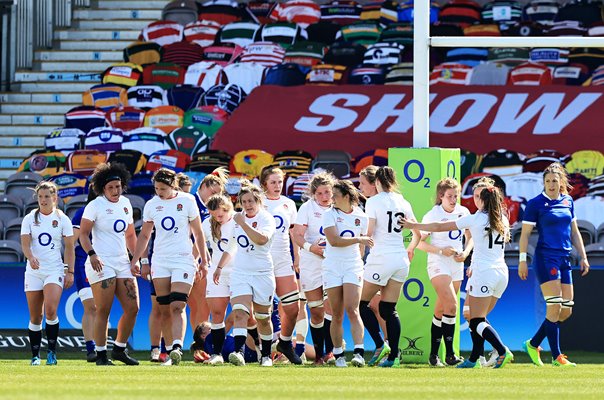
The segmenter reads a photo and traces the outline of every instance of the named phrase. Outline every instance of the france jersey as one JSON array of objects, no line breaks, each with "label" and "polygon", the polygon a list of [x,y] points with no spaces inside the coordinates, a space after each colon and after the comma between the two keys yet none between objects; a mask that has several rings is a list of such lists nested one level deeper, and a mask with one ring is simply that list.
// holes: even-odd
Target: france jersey
[{"label": "france jersey", "polygon": [[551,199],[543,193],[530,200],[527,205],[524,213],[523,224],[536,225],[539,236],[537,247],[540,250],[544,249],[561,252],[568,253],[572,250],[571,235],[571,222],[575,219],[573,199],[568,195],[562,194],[556,199]]},{"label": "france jersey", "polygon": [[200,215],[201,219],[202,222],[208,218],[210,217],[209,211],[208,210],[206,206],[200,196],[199,193],[195,193],[194,197],[199,210]]}]

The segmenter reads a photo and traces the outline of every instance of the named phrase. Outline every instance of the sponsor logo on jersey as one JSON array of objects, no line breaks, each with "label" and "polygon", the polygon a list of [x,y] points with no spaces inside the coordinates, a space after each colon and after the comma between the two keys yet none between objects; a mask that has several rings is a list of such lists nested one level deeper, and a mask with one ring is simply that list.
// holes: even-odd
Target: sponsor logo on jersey
[{"label": "sponsor logo on jersey", "polygon": [[343,218],[339,217],[337,218],[337,222],[344,222]]},{"label": "sponsor logo on jersey", "polygon": [[177,203],[177,211],[182,211],[183,209],[183,205],[179,203],[178,205]]},{"label": "sponsor logo on jersey", "polygon": [[52,226],[53,228],[57,228],[58,226],[58,222],[57,220],[53,220],[52,222]]},{"label": "sponsor logo on jersey", "polygon": [[163,209],[164,207],[160,205],[161,206],[157,206],[156,209],[156,211],[160,212],[164,210]]},{"label": "sponsor logo on jersey", "polygon": [[109,215],[112,215],[113,214],[113,210],[111,209],[106,209],[106,213]]},{"label": "sponsor logo on jersey", "polygon": [[319,212],[314,212],[315,219],[316,218],[322,218],[322,214]]}]

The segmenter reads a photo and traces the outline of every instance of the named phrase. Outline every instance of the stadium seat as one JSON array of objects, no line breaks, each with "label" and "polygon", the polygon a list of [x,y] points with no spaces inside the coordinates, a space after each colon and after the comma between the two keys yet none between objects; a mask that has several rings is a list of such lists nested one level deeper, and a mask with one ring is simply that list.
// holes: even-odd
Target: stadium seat
[{"label": "stadium seat", "polygon": [[585,246],[591,244],[596,243],[597,233],[595,226],[591,222],[584,220],[577,220],[578,228],[583,240]]},{"label": "stadium seat", "polygon": [[0,262],[5,263],[13,263],[20,262],[24,260],[24,256],[21,247],[20,242],[17,242],[9,240],[0,240]]},{"label": "stadium seat", "polygon": [[600,243],[597,243],[586,246],[586,252],[590,265],[604,265],[604,244]]},{"label": "stadium seat", "polygon": [[[512,243],[507,243],[505,247],[504,254],[505,261],[508,266],[512,265],[518,265],[519,253],[520,255],[519,243],[515,242],[510,242]],[[529,266],[532,262],[532,257],[535,251],[535,248],[529,244],[527,251],[527,262]]]},{"label": "stadium seat", "polygon": [[14,241],[20,244],[20,236],[21,228],[23,217],[16,217],[6,223],[5,222],[4,239],[8,241]]},{"label": "stadium seat", "polygon": [[124,194],[124,196],[128,198],[130,200],[133,210],[133,218],[135,222],[141,219],[142,219],[143,210],[145,205],[145,200],[140,196],[133,194]]},{"label": "stadium seat", "polygon": [[[521,234],[521,232],[522,224],[518,223],[514,228],[512,228],[511,236],[512,242],[519,242]],[[538,240],[539,235],[536,228],[534,228],[531,233],[530,237],[529,238],[529,245],[535,247],[536,247]]]},{"label": "stadium seat", "polygon": [[351,170],[351,156],[347,152],[336,150],[320,150],[311,165],[311,171],[320,168],[332,172],[336,177],[341,178],[349,177]]},{"label": "stadium seat", "polygon": [[597,229],[597,242],[600,243],[604,243],[604,223],[602,223]]},{"label": "stadium seat", "polygon": [[25,202],[33,197],[33,193],[32,189],[43,179],[41,175],[31,172],[18,172],[8,177],[7,182],[6,180],[5,194],[19,197]]},{"label": "stadium seat", "polygon": [[18,217],[22,216],[23,205],[23,201],[18,197],[13,196],[9,195],[2,195],[0,198],[0,220],[6,225],[8,221]]},{"label": "stadium seat", "polygon": [[82,194],[72,197],[70,200],[64,207],[64,212],[71,220],[75,214],[77,210],[87,204],[88,194]]},{"label": "stadium seat", "polygon": [[197,21],[197,3],[193,0],[174,0],[167,4],[164,8],[162,12],[162,20],[167,20],[177,22],[184,26],[192,22]]}]

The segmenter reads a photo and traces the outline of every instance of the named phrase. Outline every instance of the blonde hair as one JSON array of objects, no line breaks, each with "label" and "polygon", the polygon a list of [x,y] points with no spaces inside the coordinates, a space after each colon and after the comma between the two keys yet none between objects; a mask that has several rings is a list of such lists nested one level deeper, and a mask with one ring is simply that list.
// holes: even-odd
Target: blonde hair
[{"label": "blonde hair", "polygon": [[229,175],[228,170],[224,167],[220,167],[215,169],[209,174],[204,177],[200,185],[200,188],[205,185],[206,187],[210,187],[215,185],[219,185],[221,189],[221,192],[224,192],[226,183],[228,182]]},{"label": "blonde hair", "polygon": [[[214,211],[221,208],[228,212],[233,211],[233,205],[230,199],[223,195],[218,194],[210,197],[207,202],[206,206],[209,211]],[[216,242],[220,241],[221,237],[221,232],[220,223],[211,216],[210,221],[212,237]]]},{"label": "blonde hair", "polygon": [[454,189],[460,192],[460,184],[453,178],[449,177],[442,179],[437,183],[435,205],[441,205],[442,201],[441,197],[443,197],[446,191],[450,189]]},{"label": "blonde hair", "polygon": [[[46,181],[42,181],[38,183],[34,189],[35,194],[38,195],[39,191],[44,190],[49,190],[52,196],[57,196],[58,190],[57,185],[52,182]],[[40,211],[39,207],[35,209],[34,216],[34,220],[37,225],[39,222],[39,217]],[[53,201],[53,206],[56,210],[56,202]]]},{"label": "blonde hair", "polygon": [[257,186],[252,183],[246,179],[240,179],[241,188],[237,196],[237,203],[241,204],[241,199],[244,195],[248,194],[252,194],[252,195],[256,202],[261,205],[263,204],[262,197],[263,191]]},{"label": "blonde hair", "polygon": [[560,193],[564,194],[568,194],[570,190],[574,188],[569,184],[567,171],[560,163],[554,162],[545,169],[543,173],[544,181],[547,174],[557,174],[560,181]]}]

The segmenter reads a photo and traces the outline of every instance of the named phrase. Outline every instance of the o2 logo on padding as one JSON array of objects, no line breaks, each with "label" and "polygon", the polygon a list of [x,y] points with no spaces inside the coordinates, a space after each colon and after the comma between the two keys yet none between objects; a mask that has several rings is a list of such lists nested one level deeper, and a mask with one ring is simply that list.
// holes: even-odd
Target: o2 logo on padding
[{"label": "o2 logo on padding", "polygon": [[[425,176],[425,168],[422,162],[415,159],[411,159],[405,163],[403,169],[403,173],[405,177],[409,182],[413,183],[417,183],[423,180],[424,182],[424,188],[430,188],[430,178]],[[413,175],[418,175],[413,177],[410,170],[413,165],[418,167],[418,171],[413,171]]]},{"label": "o2 logo on padding", "polygon": [[114,222],[113,228],[116,233],[120,233],[125,231],[127,226],[126,222],[123,220],[119,219]]}]

